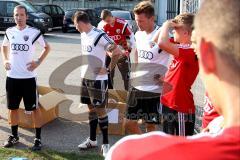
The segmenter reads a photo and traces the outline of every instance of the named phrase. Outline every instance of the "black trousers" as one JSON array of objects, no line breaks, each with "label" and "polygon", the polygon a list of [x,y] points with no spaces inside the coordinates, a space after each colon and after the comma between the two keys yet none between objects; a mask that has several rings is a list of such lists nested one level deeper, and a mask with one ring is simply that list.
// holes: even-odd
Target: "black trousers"
[{"label": "black trousers", "polygon": [[185,136],[189,136],[194,134],[195,118],[195,114],[189,114],[178,112],[168,107],[163,105],[162,107],[163,123],[163,131],[168,134],[175,135]]}]

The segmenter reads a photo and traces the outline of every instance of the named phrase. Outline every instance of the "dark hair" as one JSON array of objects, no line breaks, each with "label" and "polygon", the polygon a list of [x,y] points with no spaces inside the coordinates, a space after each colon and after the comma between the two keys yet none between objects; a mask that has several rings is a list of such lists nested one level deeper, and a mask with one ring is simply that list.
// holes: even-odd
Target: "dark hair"
[{"label": "dark hair", "polygon": [[145,16],[149,18],[153,16],[154,16],[154,7],[151,2],[147,1],[143,1],[139,3],[134,7],[134,8],[133,10],[134,14],[138,15],[140,14],[144,14],[147,15]]},{"label": "dark hair", "polygon": [[80,21],[86,23],[90,23],[89,17],[87,13],[83,11],[77,11],[74,15],[72,20],[74,21],[75,19],[78,23]]},{"label": "dark hair", "polygon": [[110,16],[111,18],[112,16],[112,14],[110,10],[104,9],[103,11],[102,9],[101,15],[101,19],[105,20],[106,18]]},{"label": "dark hair", "polygon": [[14,9],[14,10],[17,9],[24,9],[27,16],[27,8],[25,6],[21,5],[17,5]]}]

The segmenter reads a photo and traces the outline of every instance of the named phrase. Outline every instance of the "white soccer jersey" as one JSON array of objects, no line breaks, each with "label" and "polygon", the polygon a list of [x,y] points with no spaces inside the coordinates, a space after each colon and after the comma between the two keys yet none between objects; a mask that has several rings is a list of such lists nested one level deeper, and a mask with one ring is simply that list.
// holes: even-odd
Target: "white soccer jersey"
[{"label": "white soccer jersey", "polygon": [[7,71],[7,76],[11,78],[22,79],[31,78],[36,77],[36,73],[34,71],[32,72],[27,70],[28,67],[27,64],[33,61],[33,57],[35,52],[35,42],[37,41],[43,47],[47,46],[46,45],[46,44],[43,37],[38,29],[27,26],[26,25],[26,29],[20,30],[16,27],[12,27],[7,29],[6,32],[2,45],[3,46],[9,46],[10,50],[9,56],[9,60],[11,65],[11,69]]},{"label": "white soccer jersey", "polygon": [[87,33],[81,33],[81,45],[82,49],[81,58],[81,78],[84,78],[92,80],[106,80],[108,79],[108,74],[100,75],[96,73],[97,72],[99,68],[106,68],[105,62],[106,58],[106,52],[109,48],[114,42],[109,38],[105,32],[94,27],[93,27],[91,31]]},{"label": "white soccer jersey", "polygon": [[155,42],[153,42],[153,38],[154,36],[157,32],[159,28],[160,27],[156,26],[153,32],[149,34],[148,34],[144,31],[137,31],[135,35],[137,52],[138,52],[138,64],[133,69],[131,73],[131,85],[136,88],[143,91],[147,91],[157,93],[161,93],[162,87],[162,86],[157,85],[155,81],[154,80],[154,75],[158,74],[163,75],[164,75],[167,70],[167,66],[169,61],[169,54],[164,51],[161,50]]}]

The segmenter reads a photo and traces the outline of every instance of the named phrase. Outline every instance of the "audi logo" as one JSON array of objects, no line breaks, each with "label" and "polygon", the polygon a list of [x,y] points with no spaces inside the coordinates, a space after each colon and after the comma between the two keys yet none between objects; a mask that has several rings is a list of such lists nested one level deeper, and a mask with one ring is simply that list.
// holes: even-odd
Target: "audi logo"
[{"label": "audi logo", "polygon": [[141,50],[140,49],[139,56],[141,58],[148,59],[149,60],[153,59],[153,53],[149,51]]},{"label": "audi logo", "polygon": [[90,46],[84,46],[83,44],[82,49],[83,51],[90,52],[92,51],[92,47]]},{"label": "audi logo", "polygon": [[117,41],[121,39],[121,35],[117,35],[113,36],[109,36],[113,41]]},{"label": "audi logo", "polygon": [[17,44],[13,43],[12,45],[11,43],[11,49],[14,51],[28,51],[29,49],[29,45],[25,44]]}]

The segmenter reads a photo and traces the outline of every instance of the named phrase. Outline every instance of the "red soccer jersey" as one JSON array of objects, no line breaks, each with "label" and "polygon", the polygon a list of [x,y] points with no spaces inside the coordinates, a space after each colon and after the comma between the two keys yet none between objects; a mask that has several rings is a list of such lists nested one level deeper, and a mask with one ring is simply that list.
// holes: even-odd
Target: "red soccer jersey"
[{"label": "red soccer jersey", "polygon": [[125,50],[128,50],[128,47],[126,37],[131,35],[131,30],[128,26],[128,23],[124,20],[119,18],[115,18],[115,22],[113,26],[109,24],[105,24],[103,27],[103,29],[112,40],[114,40],[114,41],[117,45],[121,45]]},{"label": "red soccer jersey", "polygon": [[215,109],[214,108],[214,107],[211,102],[208,96],[206,94],[205,99],[205,103],[203,116],[202,121],[202,128],[206,128],[210,122],[214,119],[219,116],[219,115]]},{"label": "red soccer jersey", "polygon": [[165,135],[161,132],[154,132],[142,135],[135,135],[126,137],[121,140],[114,145],[110,150],[105,160],[169,160],[240,160],[240,126],[238,127],[234,127],[223,130],[221,134],[216,136],[212,136],[204,134],[185,138],[186,137],[179,137],[175,136]]},{"label": "red soccer jersey", "polygon": [[193,96],[191,92],[191,87],[195,80],[197,76],[199,71],[199,67],[197,58],[195,53],[193,49],[188,46],[189,47],[180,46],[179,44],[179,55],[178,57],[174,57],[165,76],[163,88],[163,92],[161,98],[161,103],[166,106],[167,106],[179,112],[186,113],[195,113],[195,107],[194,105]]}]

